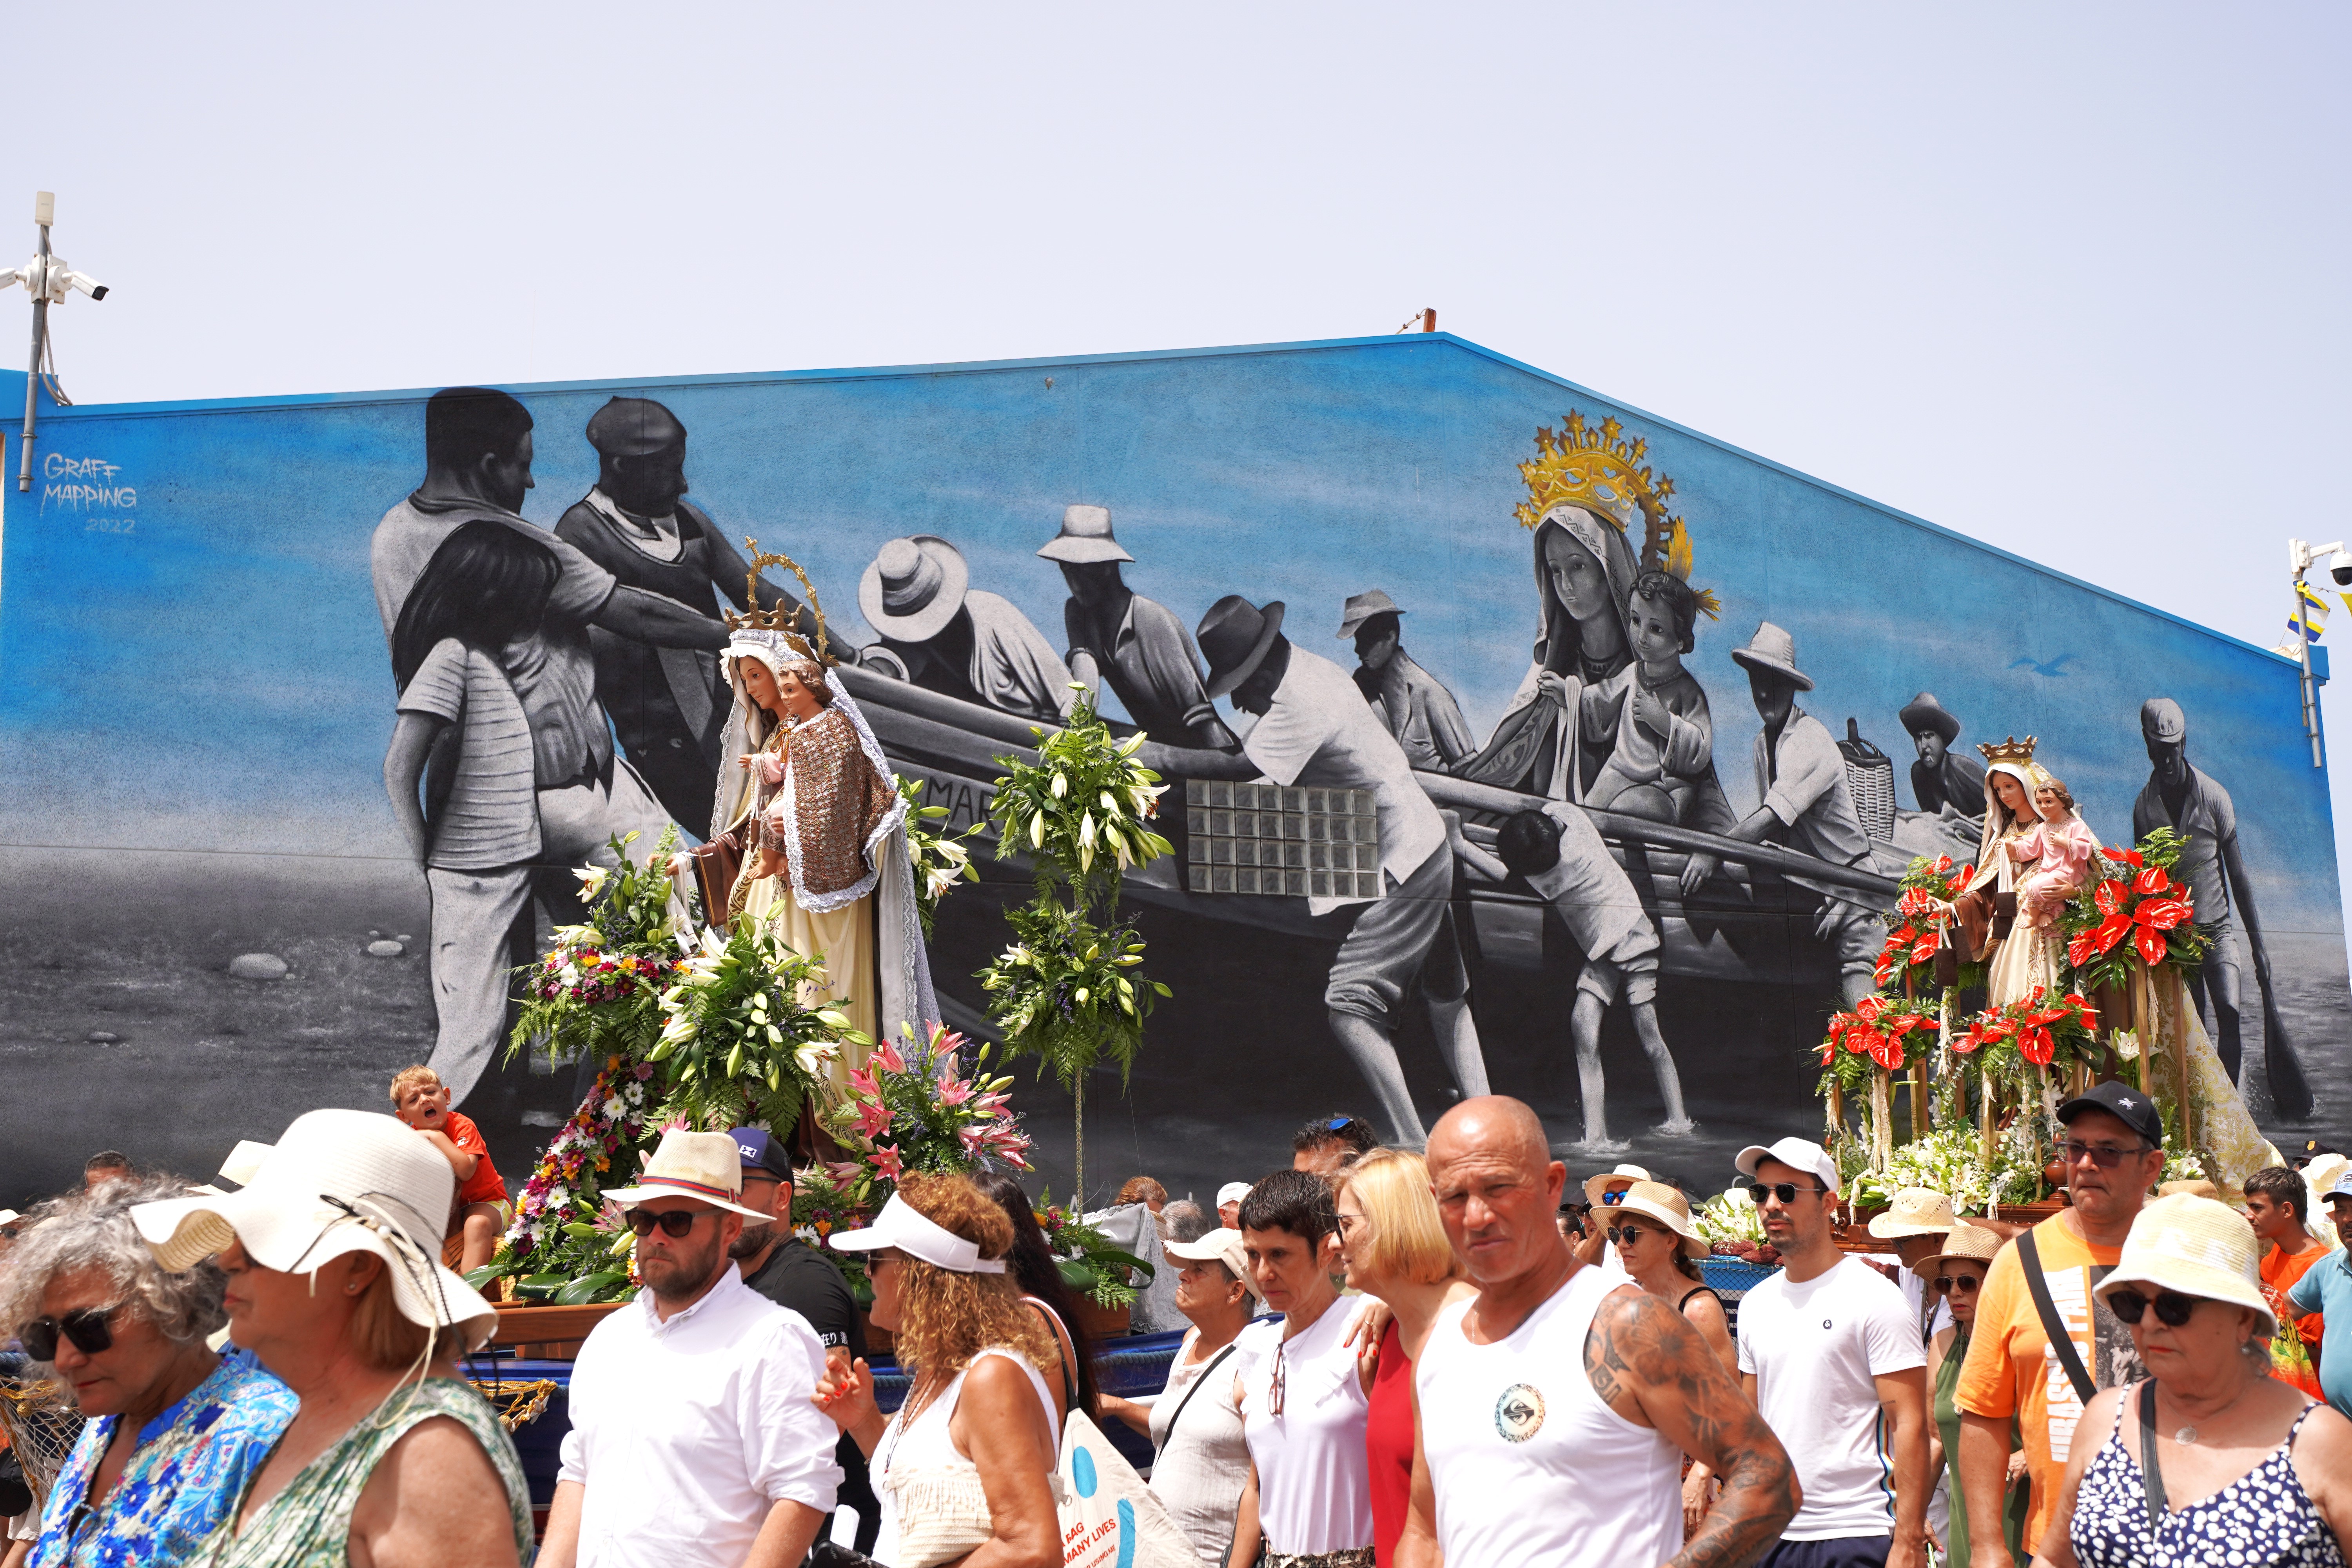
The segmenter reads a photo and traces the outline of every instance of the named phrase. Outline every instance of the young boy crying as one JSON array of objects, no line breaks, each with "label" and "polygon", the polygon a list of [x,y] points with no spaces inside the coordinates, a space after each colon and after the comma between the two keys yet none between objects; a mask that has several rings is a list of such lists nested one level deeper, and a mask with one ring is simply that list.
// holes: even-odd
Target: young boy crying
[{"label": "young boy crying", "polygon": [[493,1163],[487,1143],[473,1119],[450,1109],[452,1094],[430,1067],[419,1065],[402,1069],[392,1081],[390,1094],[396,1117],[425,1137],[449,1162],[458,1184],[446,1234],[444,1261],[463,1274],[489,1263],[509,1216],[507,1188]]}]

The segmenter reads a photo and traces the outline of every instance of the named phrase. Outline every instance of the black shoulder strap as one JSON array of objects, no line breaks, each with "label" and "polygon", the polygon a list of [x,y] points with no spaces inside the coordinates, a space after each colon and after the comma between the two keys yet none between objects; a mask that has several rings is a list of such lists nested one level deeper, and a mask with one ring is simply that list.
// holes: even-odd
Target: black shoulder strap
[{"label": "black shoulder strap", "polygon": [[2034,1232],[2031,1227],[2019,1236],[2015,1244],[2030,1292],[2052,1350],[2080,1399],[2086,1405],[2095,1392],[2094,1382],[2082,1359],[2080,1352],[2060,1319],[2043,1275]]},{"label": "black shoulder strap", "polygon": [[2139,1408],[2141,1447],[2140,1457],[2146,1502],[2152,1529],[2161,1525],[2168,1508],[2168,1501],[2158,1456],[2155,1412],[2157,1389],[2155,1380],[2151,1379],[2142,1384],[2138,1403]]},{"label": "black shoulder strap", "polygon": [[1191,1401],[1210,1380],[1218,1366],[1234,1352],[1234,1344],[1227,1343],[1207,1364],[1194,1380],[1171,1416],[1160,1445],[1163,1450],[1175,1431],[1177,1423]]}]

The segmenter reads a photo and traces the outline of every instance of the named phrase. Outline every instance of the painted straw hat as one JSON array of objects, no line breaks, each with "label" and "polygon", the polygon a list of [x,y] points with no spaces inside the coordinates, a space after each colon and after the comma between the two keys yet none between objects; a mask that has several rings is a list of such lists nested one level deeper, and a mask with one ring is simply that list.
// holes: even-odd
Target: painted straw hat
[{"label": "painted straw hat", "polygon": [[969,586],[969,567],[960,551],[946,540],[931,535],[918,535],[887,541],[862,575],[859,590],[859,605],[867,623],[883,637],[903,642],[925,642],[940,633],[961,607]]}]

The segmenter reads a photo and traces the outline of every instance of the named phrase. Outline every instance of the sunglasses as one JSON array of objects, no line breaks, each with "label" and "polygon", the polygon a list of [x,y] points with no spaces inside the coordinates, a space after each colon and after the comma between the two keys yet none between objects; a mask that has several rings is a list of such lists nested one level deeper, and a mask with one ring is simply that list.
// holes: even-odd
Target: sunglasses
[{"label": "sunglasses", "polygon": [[1753,1203],[1760,1206],[1769,1195],[1784,1205],[1792,1204],[1800,1192],[1826,1193],[1829,1189],[1820,1186],[1801,1186],[1789,1182],[1775,1184],[1751,1184],[1747,1190]]},{"label": "sunglasses", "polygon": [[710,1211],[669,1211],[656,1214],[635,1208],[626,1215],[628,1226],[638,1238],[647,1237],[657,1225],[665,1236],[673,1238],[682,1238],[690,1232],[696,1221]]},{"label": "sunglasses", "polygon": [[1627,1194],[1625,1188],[1605,1192],[1601,1194],[1600,1202],[1606,1206],[1615,1206],[1621,1205]]},{"label": "sunglasses", "polygon": [[19,1337],[23,1350],[34,1362],[53,1363],[61,1335],[86,1355],[98,1355],[113,1346],[110,1320],[121,1302],[106,1307],[82,1310],[65,1314],[62,1319],[47,1316],[38,1318],[24,1327]]},{"label": "sunglasses", "polygon": [[1979,1289],[1981,1282],[1978,1278],[1971,1276],[1949,1276],[1940,1275],[1934,1278],[1933,1282],[1934,1289],[1939,1293],[1955,1293],[1967,1294],[1973,1293]]},{"label": "sunglasses", "polygon": [[2100,1169],[2114,1169],[2126,1158],[2138,1155],[2150,1151],[2151,1145],[2142,1144],[2121,1148],[2105,1145],[2095,1145],[2070,1140],[2062,1145],[2066,1163],[2077,1163],[2087,1157]]},{"label": "sunglasses", "polygon": [[1613,1244],[1622,1241],[1629,1244],[1638,1241],[1643,1235],[1656,1233],[1654,1228],[1630,1224],[1620,1226],[1609,1226],[1606,1233],[1608,1240]]},{"label": "sunglasses", "polygon": [[2126,1288],[2109,1292],[2106,1301],[2109,1308],[2120,1321],[2127,1325],[2137,1326],[2151,1305],[2159,1322],[2176,1328],[2185,1326],[2202,1299],[2168,1291],[2162,1292],[2151,1299]]}]

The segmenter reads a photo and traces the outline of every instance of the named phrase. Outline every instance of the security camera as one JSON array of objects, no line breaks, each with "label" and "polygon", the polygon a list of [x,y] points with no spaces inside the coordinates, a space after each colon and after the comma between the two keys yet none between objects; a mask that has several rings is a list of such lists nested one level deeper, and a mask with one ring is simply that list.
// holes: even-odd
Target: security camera
[{"label": "security camera", "polygon": [[53,256],[46,258],[37,255],[20,268],[0,273],[0,289],[21,283],[35,299],[49,304],[62,303],[68,289],[78,290],[97,300],[102,300],[110,291],[109,287],[88,276],[70,269],[63,258]]},{"label": "security camera", "polygon": [[[65,270],[61,280],[65,286],[79,291],[95,300],[102,300],[110,291],[108,286],[78,271]],[[2352,556],[2339,556],[2338,560],[2346,561],[2347,573],[2352,573]]]},{"label": "security camera", "polygon": [[2331,577],[2337,585],[2352,585],[2352,551],[2339,550],[2330,561],[2328,569]]}]

